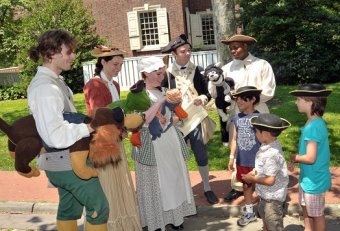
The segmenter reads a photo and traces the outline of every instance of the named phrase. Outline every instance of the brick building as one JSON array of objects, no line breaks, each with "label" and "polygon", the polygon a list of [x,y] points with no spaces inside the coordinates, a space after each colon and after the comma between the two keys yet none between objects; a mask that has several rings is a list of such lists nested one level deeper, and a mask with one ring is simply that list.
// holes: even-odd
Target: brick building
[{"label": "brick building", "polygon": [[127,57],[132,56],[138,56],[155,54],[159,54],[161,49],[172,39],[182,33],[187,34],[193,46],[193,50],[210,50],[215,48],[212,7],[210,0],[149,0],[145,1],[139,0],[83,0],[84,4],[92,13],[93,17],[96,21],[95,26],[98,34],[107,40],[107,46],[119,47],[127,52]]}]

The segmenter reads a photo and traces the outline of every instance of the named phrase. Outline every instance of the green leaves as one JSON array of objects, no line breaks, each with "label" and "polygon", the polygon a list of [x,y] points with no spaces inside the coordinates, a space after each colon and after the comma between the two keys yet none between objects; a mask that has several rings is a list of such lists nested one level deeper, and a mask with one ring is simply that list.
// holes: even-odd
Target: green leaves
[{"label": "green leaves", "polygon": [[300,1],[290,0],[256,1],[241,1],[241,5],[244,9],[242,14],[242,18],[245,28],[245,34],[253,36],[258,39],[258,43],[252,48],[251,52],[262,58],[266,59],[272,64],[276,77],[278,84],[294,84],[310,82],[319,82],[323,83],[339,81],[340,62],[338,56],[340,49],[340,4],[335,1],[327,0],[323,1],[311,0]]},{"label": "green leaves", "polygon": [[13,62],[13,56],[15,56],[16,48],[12,42],[18,32],[17,27],[20,22],[20,20],[17,15],[18,10],[23,8],[24,1],[20,0],[2,0],[0,4],[0,57],[1,55],[0,63],[0,67],[10,67]]},{"label": "green leaves", "polygon": [[[83,87],[82,68],[81,63],[90,59],[90,50],[97,44],[102,43],[93,26],[94,22],[88,10],[84,8],[81,0],[13,0],[2,0],[0,7],[0,23],[3,12],[6,12],[6,26],[0,26],[0,38],[1,42],[0,49],[0,53],[1,57],[0,66],[10,66],[20,64],[24,65],[22,75],[26,80],[33,77],[39,64],[32,62],[28,57],[27,52],[31,46],[36,45],[38,37],[47,30],[52,29],[61,28],[66,30],[76,37],[77,41],[77,57],[73,64],[72,70],[64,74],[65,80],[70,86],[74,92],[81,92]],[[20,17],[14,17],[16,9],[20,9],[19,13]]]}]

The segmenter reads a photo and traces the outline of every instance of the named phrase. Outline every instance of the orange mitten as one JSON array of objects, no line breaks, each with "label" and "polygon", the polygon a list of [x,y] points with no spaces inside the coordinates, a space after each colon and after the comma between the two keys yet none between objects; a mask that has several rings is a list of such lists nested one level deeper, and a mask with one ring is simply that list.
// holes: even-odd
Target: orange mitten
[{"label": "orange mitten", "polygon": [[188,113],[180,106],[182,105],[179,105],[175,107],[174,110],[175,114],[179,117],[180,120],[183,120],[187,118],[188,117]]},{"label": "orange mitten", "polygon": [[131,135],[130,142],[131,140],[132,145],[137,146],[135,147],[140,148],[141,146],[141,132],[139,131],[135,132],[134,131]]}]

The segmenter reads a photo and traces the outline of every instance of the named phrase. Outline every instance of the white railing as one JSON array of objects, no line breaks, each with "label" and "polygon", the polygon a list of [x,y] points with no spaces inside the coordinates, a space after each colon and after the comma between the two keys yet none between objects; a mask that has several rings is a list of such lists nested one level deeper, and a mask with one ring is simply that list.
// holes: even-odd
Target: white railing
[{"label": "white railing", "polygon": [[[137,66],[140,59],[144,57],[141,56],[139,57],[124,58],[124,61],[121,72],[118,76],[118,81],[122,90],[128,90],[130,86],[131,86],[140,79],[140,76],[137,69]],[[204,68],[211,64],[216,63],[216,50],[212,51],[208,51],[194,52],[193,51],[191,61],[195,64],[201,66]],[[95,65],[95,61],[91,61],[83,63],[83,70],[84,84],[91,78],[94,76]],[[170,55],[170,62],[174,62],[174,57]],[[159,57],[163,57],[165,55],[155,55]]]},{"label": "white railing", "polygon": [[18,66],[14,67],[4,68],[0,69],[0,73],[20,73],[21,69],[21,66]]},{"label": "white railing", "polygon": [[19,77],[18,76],[21,70],[21,67],[19,66],[17,67],[4,68],[0,69],[0,86],[10,86],[14,83],[19,81]]}]

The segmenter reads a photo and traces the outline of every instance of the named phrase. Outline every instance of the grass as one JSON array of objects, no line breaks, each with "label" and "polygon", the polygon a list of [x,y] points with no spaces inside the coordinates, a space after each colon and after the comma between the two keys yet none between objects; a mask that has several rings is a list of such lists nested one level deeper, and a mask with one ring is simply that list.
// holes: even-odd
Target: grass
[{"label": "grass", "polygon": [[[269,104],[271,112],[276,114],[286,119],[291,122],[292,127],[284,131],[279,137],[281,143],[283,147],[287,161],[290,153],[296,153],[300,131],[300,127],[302,127],[307,119],[305,115],[298,112],[295,103],[295,97],[291,96],[288,92],[297,88],[294,86],[278,86],[276,90],[276,95]],[[337,138],[340,137],[340,108],[336,102],[340,97],[340,82],[326,86],[334,90],[328,98],[328,104],[324,118],[327,123],[329,131],[329,140],[331,152],[331,166],[340,166],[340,140]],[[223,170],[227,169],[228,158],[229,154],[229,148],[225,148],[222,144],[220,137],[220,129],[218,121],[218,115],[216,111],[209,111],[209,116],[217,122],[217,128],[213,138],[208,142],[209,164],[211,170]],[[23,100],[7,101],[0,101],[0,117],[9,123],[23,116],[28,114],[27,104],[27,100]],[[7,138],[4,133],[0,132],[0,170],[14,171],[14,161],[9,157],[7,149]],[[75,94],[75,105],[79,112],[85,113],[84,97],[83,94]],[[134,170],[134,164],[130,157],[131,144],[128,139],[124,139],[124,144],[128,159],[130,169]],[[189,170],[198,170],[192,154],[188,164]],[[122,99],[126,96],[127,92],[122,92]]]}]

